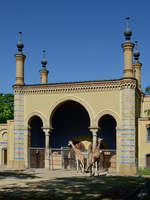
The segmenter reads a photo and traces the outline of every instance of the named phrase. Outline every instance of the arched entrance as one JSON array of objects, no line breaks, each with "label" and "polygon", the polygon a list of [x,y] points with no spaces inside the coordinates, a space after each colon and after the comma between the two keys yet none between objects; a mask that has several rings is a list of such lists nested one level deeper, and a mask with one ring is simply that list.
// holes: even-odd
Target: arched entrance
[{"label": "arched entrance", "polygon": [[150,168],[150,154],[147,154],[146,157],[146,168]]},{"label": "arched entrance", "polygon": [[116,129],[117,123],[114,117],[108,114],[104,114],[99,120],[98,125],[99,126],[98,137],[99,137],[103,138],[103,142],[100,148],[103,149],[104,161],[104,167],[108,169],[110,170],[108,171],[116,171]]},{"label": "arched entrance", "polygon": [[83,137],[85,140],[86,134],[88,138],[90,134],[90,131],[88,127],[90,126],[90,119],[88,113],[84,107],[79,103],[78,102],[69,100],[62,103],[57,107],[53,114],[51,119],[52,123],[53,130],[51,134],[50,142],[50,146],[53,148],[67,147],[68,142],[70,140],[76,139],[82,141]]},{"label": "arched entrance", "polygon": [[40,117],[36,116],[33,116],[29,121],[28,126],[29,124],[30,130],[29,148],[29,164],[31,168],[42,168],[44,167],[45,151],[45,135],[42,129],[43,125],[43,123]]},{"label": "arched entrance", "polygon": [[7,148],[3,148],[2,150],[3,158],[3,165],[7,165]]},{"label": "arched entrance", "polygon": [[102,116],[99,121],[98,125],[99,127],[98,136],[103,138],[105,143],[106,143],[105,148],[112,149],[116,150],[116,128],[117,124],[115,119],[111,115],[105,114],[107,115]]},{"label": "arched entrance", "polygon": [[7,149],[7,144],[8,136],[7,129],[4,129],[0,130],[0,142],[1,140],[0,149],[0,165],[6,166],[7,164],[7,155],[8,157],[7,152],[8,154]]}]

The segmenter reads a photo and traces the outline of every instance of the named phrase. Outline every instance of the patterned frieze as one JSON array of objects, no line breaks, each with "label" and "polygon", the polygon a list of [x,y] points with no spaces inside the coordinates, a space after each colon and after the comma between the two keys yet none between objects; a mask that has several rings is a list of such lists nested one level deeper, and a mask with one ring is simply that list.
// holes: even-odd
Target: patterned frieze
[{"label": "patterned frieze", "polygon": [[135,79],[119,79],[117,80],[98,81],[94,81],[76,82],[61,83],[47,84],[43,85],[39,84],[35,85],[30,85],[18,86],[14,85],[14,93],[17,94],[40,94],[59,93],[73,93],[92,92],[103,91],[120,90],[124,88],[136,88],[136,84],[137,84]]}]

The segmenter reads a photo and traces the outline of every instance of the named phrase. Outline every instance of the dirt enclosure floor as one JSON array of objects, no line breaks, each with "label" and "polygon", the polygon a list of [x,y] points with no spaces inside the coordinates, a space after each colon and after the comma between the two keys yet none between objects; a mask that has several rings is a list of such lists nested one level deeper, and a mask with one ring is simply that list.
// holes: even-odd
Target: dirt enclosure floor
[{"label": "dirt enclosure floor", "polygon": [[[40,200],[44,199],[49,200],[102,200],[121,200],[131,194],[135,191],[141,186],[147,182],[150,181],[150,177],[127,177],[112,175],[111,174],[92,177],[90,177],[88,173],[86,174],[78,173],[75,171],[71,171],[57,170],[51,171],[44,169],[32,169],[20,170],[0,169],[0,199],[11,200],[9,199],[18,200],[23,200],[27,199],[34,200]],[[133,199],[139,199],[141,198],[135,197]],[[150,199],[145,197],[144,199]]]}]

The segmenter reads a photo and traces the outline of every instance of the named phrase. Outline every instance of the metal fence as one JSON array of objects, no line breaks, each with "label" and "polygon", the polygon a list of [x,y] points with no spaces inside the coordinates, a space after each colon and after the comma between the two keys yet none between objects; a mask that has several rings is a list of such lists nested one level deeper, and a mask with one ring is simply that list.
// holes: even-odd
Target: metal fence
[{"label": "metal fence", "polygon": [[[76,166],[77,166],[75,154],[73,150],[69,148],[63,147],[61,148],[53,148],[49,149],[49,154],[48,158],[49,162],[49,169],[66,169],[76,170]],[[44,168],[45,166],[45,149],[43,148],[30,148],[29,151],[29,167],[32,168]],[[103,160],[102,158],[102,165],[104,169],[108,169],[112,171],[116,171],[116,150],[104,149],[102,151]],[[87,167],[88,163],[88,153],[89,152],[85,151],[81,153],[84,155],[85,159],[85,168]],[[99,166],[100,169],[100,163],[98,166]]]}]

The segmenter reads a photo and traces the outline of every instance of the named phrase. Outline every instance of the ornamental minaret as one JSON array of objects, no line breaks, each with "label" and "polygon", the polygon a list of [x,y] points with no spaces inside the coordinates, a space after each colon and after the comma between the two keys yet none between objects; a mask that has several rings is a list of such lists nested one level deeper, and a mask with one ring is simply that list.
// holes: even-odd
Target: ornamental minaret
[{"label": "ornamental minaret", "polygon": [[18,52],[18,53],[14,55],[14,56],[16,60],[16,78],[15,85],[24,85],[24,61],[26,57],[27,56],[23,55],[22,50],[24,46],[22,42],[21,36],[22,34],[22,32],[19,32],[19,39],[17,44]]},{"label": "ornamental minaret", "polygon": [[129,28],[129,17],[127,17],[126,20],[127,25],[126,29],[124,33],[126,41],[122,44],[122,46],[124,54],[124,70],[123,77],[126,78],[130,77],[134,77],[133,72],[133,65],[132,67],[133,63],[132,61],[133,55],[132,56],[133,52],[134,45],[130,40],[132,33],[132,32]]},{"label": "ornamental minaret", "polygon": [[135,60],[133,65],[134,73],[134,77],[137,79],[138,83],[138,88],[141,89],[141,71],[142,63],[139,62],[139,60],[140,52],[139,52],[137,47],[138,41],[135,41],[135,49],[136,47],[134,54],[134,58]]},{"label": "ornamental minaret", "polygon": [[41,62],[42,66],[42,68],[43,69],[39,70],[40,74],[40,83],[43,84],[47,84],[48,80],[48,74],[49,72],[46,68],[47,60],[46,62],[45,55],[45,50],[43,50],[43,58]]}]

